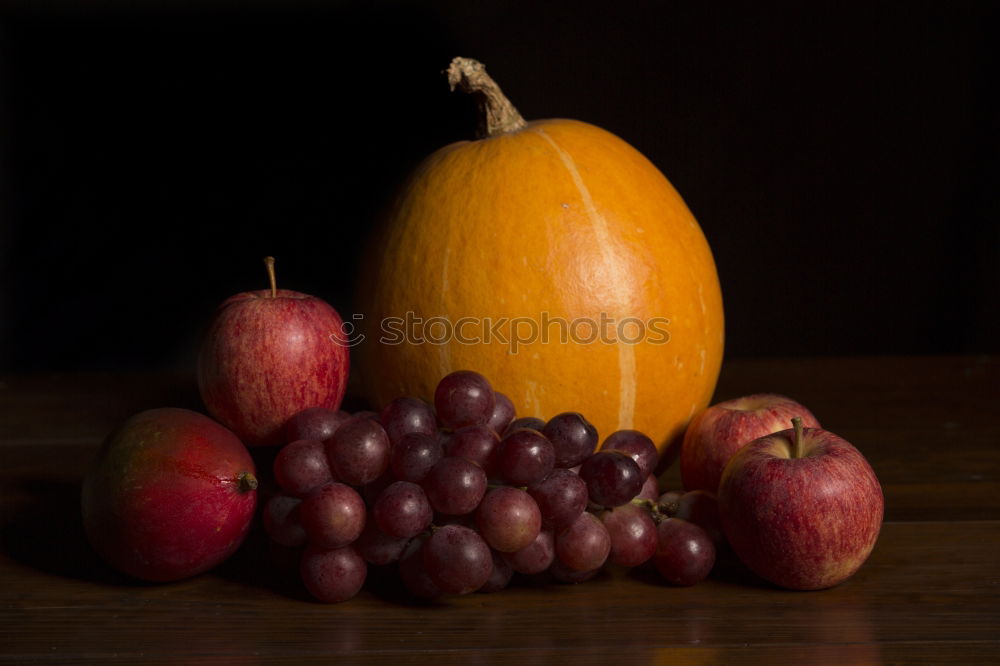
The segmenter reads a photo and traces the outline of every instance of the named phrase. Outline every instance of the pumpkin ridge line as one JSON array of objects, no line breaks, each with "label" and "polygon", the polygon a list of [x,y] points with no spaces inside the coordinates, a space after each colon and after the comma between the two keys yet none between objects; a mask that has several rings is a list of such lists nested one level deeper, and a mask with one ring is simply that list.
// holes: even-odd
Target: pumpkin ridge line
[{"label": "pumpkin ridge line", "polygon": [[[449,278],[449,262],[451,251],[450,244],[446,244],[443,256],[441,270],[441,312],[445,313],[449,312],[446,299],[450,289]],[[451,365],[451,359],[450,346],[447,344],[438,345],[439,349],[439,376],[444,377],[452,370]],[[446,313],[445,317],[450,319]],[[463,312],[460,316],[464,316]]]},{"label": "pumpkin ridge line", "polygon": [[[528,127],[543,138],[554,150],[569,174],[580,196],[601,250],[605,265],[611,270],[618,274],[611,282],[619,303],[628,302],[628,295],[622,287],[620,266],[611,250],[611,236],[607,222],[597,209],[592,197],[571,155],[560,146],[542,127]],[[618,428],[629,428],[633,423],[636,399],[635,383],[636,375],[636,358],[634,345],[618,342],[619,390]]]}]

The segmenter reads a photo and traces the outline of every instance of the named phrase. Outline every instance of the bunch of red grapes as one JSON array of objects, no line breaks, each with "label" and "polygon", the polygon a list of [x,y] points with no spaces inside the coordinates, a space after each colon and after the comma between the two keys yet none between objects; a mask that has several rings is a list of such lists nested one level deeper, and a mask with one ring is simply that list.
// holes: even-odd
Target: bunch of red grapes
[{"label": "bunch of red grapes", "polygon": [[598,431],[580,413],[564,412],[546,422],[534,417],[515,418],[513,403],[478,373],[460,370],[443,378],[436,388],[433,407],[414,397],[398,397],[380,412],[348,413],[320,408],[307,409],[289,420],[286,444],[274,460],[274,476],[283,493],[271,498],[264,507],[264,527],[275,544],[302,549],[299,570],[307,590],[320,601],[337,602],[352,598],[363,587],[369,567],[397,566],[400,578],[412,594],[423,599],[504,589],[516,573],[531,575],[546,572],[561,582],[581,582],[597,574],[606,563],[632,568],[651,561],[669,583],[689,586],[703,579],[713,567],[720,535],[715,497],[702,491],[659,493],[655,472],[659,453],[650,438],[635,430],[620,430],[606,438],[598,451]]}]

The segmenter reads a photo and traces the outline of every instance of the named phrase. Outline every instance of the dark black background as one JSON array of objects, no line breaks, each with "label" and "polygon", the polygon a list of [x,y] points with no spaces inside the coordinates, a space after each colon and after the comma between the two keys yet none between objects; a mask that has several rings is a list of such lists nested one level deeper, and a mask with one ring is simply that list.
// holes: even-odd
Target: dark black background
[{"label": "dark black background", "polygon": [[0,240],[0,371],[190,368],[200,333],[217,303],[233,292],[266,286],[261,256],[276,255],[281,286],[318,294],[348,314],[360,244],[399,181],[422,157],[443,144],[471,136],[475,124],[470,100],[449,92],[441,72],[455,54],[480,58],[527,118],[572,117],[597,124],[628,140],[660,167],[689,203],[712,245],[724,291],[729,356],[996,352],[999,327],[995,295],[1000,287],[1000,139],[994,90],[1000,77],[996,3],[767,3],[733,8],[714,3],[281,2],[245,4],[119,3],[12,3],[0,10],[0,167],[4,185]]}]

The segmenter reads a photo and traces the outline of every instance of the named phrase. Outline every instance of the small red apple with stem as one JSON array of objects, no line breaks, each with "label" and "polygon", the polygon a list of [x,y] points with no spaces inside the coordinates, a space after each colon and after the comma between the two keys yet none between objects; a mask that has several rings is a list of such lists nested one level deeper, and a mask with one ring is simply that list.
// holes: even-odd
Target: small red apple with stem
[{"label": "small red apple with stem", "polygon": [[756,440],[742,448],[727,464],[720,484],[718,500],[722,527],[733,550],[752,571],[775,584],[791,589],[810,590],[831,587],[853,575],[871,553],[879,533],[884,513],[883,492],[871,466],[856,448],[835,434],[818,428],[803,428],[802,418],[792,418],[794,427]]},{"label": "small red apple with stem", "polygon": [[322,299],[299,292],[277,288],[272,256],[265,259],[271,289],[236,294],[222,303],[202,345],[198,363],[198,383],[203,401],[210,414],[230,428],[248,445],[283,445],[283,430],[288,419],[304,409],[318,407],[336,410],[343,399],[349,370],[349,355],[341,316]]},{"label": "small red apple with stem", "polygon": [[716,494],[723,470],[730,459],[742,446],[761,437],[786,429],[792,417],[801,417],[806,427],[820,427],[820,423],[806,407],[787,397],[775,394],[756,394],[722,402],[705,409],[693,419],[685,432],[681,453],[681,476],[685,490],[704,490]]},{"label": "small red apple with stem", "polygon": [[83,523],[90,543],[107,562],[128,575],[151,581],[173,581],[211,569],[234,553],[248,532],[255,511],[257,482],[250,454],[233,433],[206,416],[186,409],[160,408],[135,414],[107,438],[85,479],[82,492]]}]

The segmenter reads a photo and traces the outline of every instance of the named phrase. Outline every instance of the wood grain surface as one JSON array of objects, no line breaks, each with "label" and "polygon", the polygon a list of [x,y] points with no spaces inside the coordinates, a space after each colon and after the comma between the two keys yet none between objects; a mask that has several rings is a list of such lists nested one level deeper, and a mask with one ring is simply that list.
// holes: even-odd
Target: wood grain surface
[{"label": "wood grain surface", "polygon": [[[854,577],[834,589],[816,592],[783,591],[757,579],[730,555],[722,558],[709,580],[691,588],[671,588],[643,570],[609,570],[581,586],[526,579],[499,593],[450,598],[434,604],[414,603],[390,575],[375,577],[356,599],[332,607],[311,601],[292,573],[272,563],[265,539],[257,529],[237,555],[215,571],[183,582],[161,585],[135,583],[107,568],[86,544],[79,519],[79,487],[85,469],[105,434],[119,421],[137,410],[163,405],[199,407],[191,377],[158,375],[11,376],[0,380],[0,662],[161,663],[498,663],[774,663],[1000,663],[1000,359],[992,357],[731,360],[724,365],[716,400],[764,390],[785,393],[808,405],[826,427],[854,443],[868,458],[884,486],[887,518],[872,557]],[[675,466],[661,478],[668,487],[680,486]]]}]

